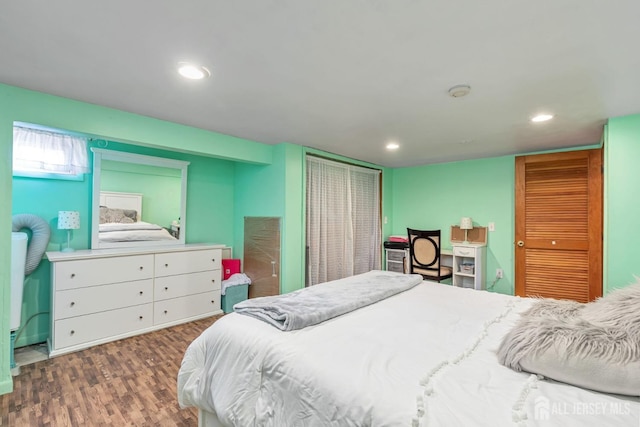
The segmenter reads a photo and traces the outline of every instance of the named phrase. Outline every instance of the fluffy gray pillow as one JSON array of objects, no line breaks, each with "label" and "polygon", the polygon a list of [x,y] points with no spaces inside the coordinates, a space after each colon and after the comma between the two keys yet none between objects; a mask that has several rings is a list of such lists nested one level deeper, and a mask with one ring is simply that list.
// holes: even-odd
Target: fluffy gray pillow
[{"label": "fluffy gray pillow", "polygon": [[542,375],[555,380],[602,392],[640,396],[640,282],[614,291],[606,296],[588,304],[547,299],[536,302],[521,318],[514,328],[505,336],[498,350],[498,358],[501,363],[517,371],[525,371]]}]

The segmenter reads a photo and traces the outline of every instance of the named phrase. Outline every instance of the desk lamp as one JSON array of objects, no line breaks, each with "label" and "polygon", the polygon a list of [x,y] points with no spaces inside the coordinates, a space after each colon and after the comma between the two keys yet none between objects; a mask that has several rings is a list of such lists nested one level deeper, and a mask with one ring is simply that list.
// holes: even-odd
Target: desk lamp
[{"label": "desk lamp", "polygon": [[58,216],[58,229],[67,230],[67,247],[61,250],[63,252],[72,252],[75,250],[70,247],[70,240],[71,230],[78,229],[80,228],[80,213],[76,211],[59,211]]},{"label": "desk lamp", "polygon": [[465,237],[464,244],[468,244],[467,234],[468,230],[473,229],[472,218],[468,217],[462,217],[460,223],[460,228],[461,230],[465,230]]}]

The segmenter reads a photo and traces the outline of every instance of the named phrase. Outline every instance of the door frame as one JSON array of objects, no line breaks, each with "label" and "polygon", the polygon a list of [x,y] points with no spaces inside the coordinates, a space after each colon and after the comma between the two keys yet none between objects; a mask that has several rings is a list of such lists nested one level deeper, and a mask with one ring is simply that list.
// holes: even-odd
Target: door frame
[{"label": "door frame", "polygon": [[[546,162],[556,160],[568,160],[588,156],[588,197],[589,201],[588,228],[588,247],[584,244],[578,244],[573,247],[569,246],[564,249],[589,249],[588,297],[590,301],[602,296],[603,290],[603,204],[604,200],[603,191],[603,148],[598,149],[580,150],[554,153],[522,156],[515,156],[515,234],[514,247],[515,269],[515,295],[526,296],[526,269],[524,253],[518,242],[526,242],[525,199],[526,184],[525,173],[527,164],[538,162]],[[543,242],[536,242],[543,247],[551,248],[552,246]]]}]

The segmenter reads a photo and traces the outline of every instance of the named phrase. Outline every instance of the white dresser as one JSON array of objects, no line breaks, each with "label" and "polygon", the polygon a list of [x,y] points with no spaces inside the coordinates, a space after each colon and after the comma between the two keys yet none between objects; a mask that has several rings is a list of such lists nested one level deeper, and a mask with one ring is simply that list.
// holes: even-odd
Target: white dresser
[{"label": "white dresser", "polygon": [[51,332],[49,342],[50,356],[55,356],[135,335],[221,313],[220,297],[221,279],[221,251],[224,245],[193,244],[175,247],[86,250],[71,252],[47,252],[47,257],[51,263]]}]

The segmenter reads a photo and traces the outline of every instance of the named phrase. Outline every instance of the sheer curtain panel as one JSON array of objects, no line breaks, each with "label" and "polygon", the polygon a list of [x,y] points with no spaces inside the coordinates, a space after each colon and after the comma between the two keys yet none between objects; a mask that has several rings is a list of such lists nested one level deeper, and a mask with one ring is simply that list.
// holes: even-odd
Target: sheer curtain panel
[{"label": "sheer curtain panel", "polygon": [[14,126],[13,131],[13,172],[44,173],[66,175],[78,175],[90,172],[87,149],[87,139],[65,134],[36,129]]},{"label": "sheer curtain panel", "polygon": [[380,171],[346,164],[307,155],[306,161],[307,179],[306,222],[306,232],[308,273],[307,284],[312,285],[351,276],[380,268],[381,258],[380,197]]}]

